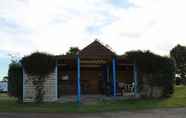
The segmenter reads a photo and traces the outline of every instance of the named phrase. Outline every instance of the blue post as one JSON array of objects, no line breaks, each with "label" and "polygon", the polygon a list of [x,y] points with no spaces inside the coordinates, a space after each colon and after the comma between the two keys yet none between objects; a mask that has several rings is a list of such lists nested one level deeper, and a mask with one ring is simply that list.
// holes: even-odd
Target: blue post
[{"label": "blue post", "polygon": [[115,95],[116,97],[116,61],[115,56],[112,60],[112,80],[113,88],[113,92],[112,92],[114,97]]},{"label": "blue post", "polygon": [[134,93],[136,97],[138,92],[138,90],[137,92],[138,84],[137,73],[137,69],[136,64],[133,65],[133,69],[134,81]]},{"label": "blue post", "polygon": [[77,56],[77,96],[76,100],[79,105],[80,103],[80,96],[81,92],[80,81],[80,58],[81,57]]}]

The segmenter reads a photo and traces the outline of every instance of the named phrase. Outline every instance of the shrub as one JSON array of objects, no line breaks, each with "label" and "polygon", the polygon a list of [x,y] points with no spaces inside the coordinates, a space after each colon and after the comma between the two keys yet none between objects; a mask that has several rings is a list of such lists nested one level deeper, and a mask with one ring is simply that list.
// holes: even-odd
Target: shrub
[{"label": "shrub", "polygon": [[[151,87],[155,86],[164,88],[163,89],[162,97],[167,97],[171,95],[172,94],[174,89],[173,84],[174,83],[173,81],[175,78],[175,65],[173,60],[167,57],[163,57],[152,53],[149,51],[131,51],[126,53],[126,58],[129,62],[134,63],[138,66],[140,73],[144,75],[147,74],[147,75],[149,74],[153,76],[148,78],[147,79],[148,83]],[[143,82],[140,82],[141,85],[139,86],[142,86]],[[142,76],[141,80],[143,78]]]},{"label": "shrub", "polygon": [[173,58],[176,64],[176,73],[180,78],[178,79],[181,79],[181,84],[186,85],[186,46],[185,46],[178,45],[174,47],[170,52],[171,58]]},{"label": "shrub", "polygon": [[22,79],[23,77],[21,64],[18,62],[14,62],[16,61],[12,62],[9,64],[8,77],[8,92],[9,96],[18,97],[18,98],[21,102],[22,96]]},{"label": "shrub", "polygon": [[30,55],[23,58],[21,62],[22,62],[22,64],[26,73],[30,75],[34,75],[45,76],[50,73],[53,72],[56,64],[56,61],[54,56],[49,54],[37,52],[33,53]]}]

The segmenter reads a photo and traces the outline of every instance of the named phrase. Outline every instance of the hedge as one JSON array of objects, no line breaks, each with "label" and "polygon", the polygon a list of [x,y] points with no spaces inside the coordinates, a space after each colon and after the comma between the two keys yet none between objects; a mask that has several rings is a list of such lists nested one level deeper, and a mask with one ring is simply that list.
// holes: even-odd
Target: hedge
[{"label": "hedge", "polygon": [[35,52],[30,55],[26,56],[23,58],[22,58],[21,62],[24,68],[24,70],[27,74],[32,75],[39,75],[44,76],[54,71],[54,69],[56,65],[56,61],[55,56],[45,53],[39,52]]},{"label": "hedge", "polygon": [[23,85],[22,87],[23,83],[23,74],[21,64],[17,62],[13,62],[9,65],[8,76],[8,92],[9,96],[17,97],[20,102],[22,100],[22,96],[23,92],[22,93],[23,87],[22,89]]},{"label": "hedge", "polygon": [[[154,86],[163,87],[163,93],[162,97],[166,97],[171,96],[174,90],[175,71],[175,65],[174,61],[170,58],[169,57],[165,57],[158,55],[155,54],[149,51],[143,51],[137,50],[139,51],[132,51],[126,52],[126,56],[125,54],[127,60],[132,63],[136,63],[137,67],[138,66],[140,73],[143,77],[144,74],[151,74],[152,76],[152,78],[150,78],[149,77],[148,82],[150,86]],[[144,83],[140,83],[142,84]],[[143,85],[139,85],[141,86]]]}]

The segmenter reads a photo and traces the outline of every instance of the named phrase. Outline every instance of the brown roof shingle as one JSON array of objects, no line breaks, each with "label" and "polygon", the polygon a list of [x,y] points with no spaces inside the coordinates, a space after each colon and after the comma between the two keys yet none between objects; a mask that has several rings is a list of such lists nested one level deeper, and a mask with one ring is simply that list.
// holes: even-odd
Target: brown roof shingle
[{"label": "brown roof shingle", "polygon": [[80,51],[79,55],[81,56],[79,57],[86,57],[84,58],[89,57],[110,57],[116,55],[115,53],[102,44],[97,40],[96,40],[90,44],[86,47]]}]

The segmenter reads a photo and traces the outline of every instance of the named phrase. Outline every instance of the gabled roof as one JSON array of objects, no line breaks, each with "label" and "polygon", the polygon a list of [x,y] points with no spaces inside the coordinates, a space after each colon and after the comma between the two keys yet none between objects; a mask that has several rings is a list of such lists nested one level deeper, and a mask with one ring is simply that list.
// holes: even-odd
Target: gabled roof
[{"label": "gabled roof", "polygon": [[100,57],[106,57],[110,56],[108,57],[115,55],[115,53],[109,49],[97,40],[96,40],[90,44],[79,52],[80,57],[84,57],[84,58],[88,57],[86,58],[95,57],[93,58]]}]

